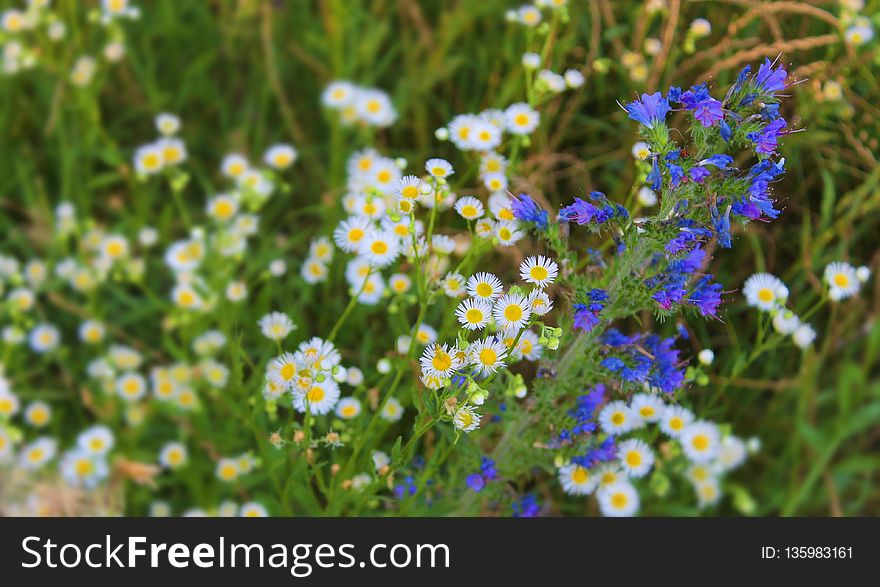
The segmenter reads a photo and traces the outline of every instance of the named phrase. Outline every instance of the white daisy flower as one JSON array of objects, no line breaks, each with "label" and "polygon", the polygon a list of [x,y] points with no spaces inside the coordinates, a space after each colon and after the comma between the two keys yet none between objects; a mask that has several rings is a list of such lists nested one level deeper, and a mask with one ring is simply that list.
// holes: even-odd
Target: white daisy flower
[{"label": "white daisy flower", "polygon": [[344,420],[349,420],[355,418],[361,414],[362,410],[362,406],[360,401],[353,397],[344,397],[346,398],[341,398],[337,404],[335,412],[338,417]]},{"label": "white daisy flower", "polygon": [[168,137],[157,140],[155,144],[162,154],[163,165],[178,165],[184,162],[187,157],[187,152],[185,143],[180,139],[171,137]]},{"label": "white daisy flower", "polygon": [[515,221],[500,221],[496,223],[494,235],[501,246],[510,246],[514,244],[524,237],[525,233],[521,231],[518,225]]},{"label": "white daisy flower", "polygon": [[438,158],[433,158],[426,161],[425,168],[428,173],[433,177],[438,178],[446,178],[454,174],[453,166],[446,160]]},{"label": "white daisy flower", "polygon": [[507,159],[501,154],[493,152],[488,152],[481,155],[479,172],[481,176],[493,173],[505,173],[507,166]]},{"label": "white daisy flower", "polygon": [[816,338],[816,332],[810,324],[802,324],[796,328],[792,335],[793,342],[799,348],[804,349],[810,346]]},{"label": "white daisy flower", "polygon": [[526,26],[533,27],[537,26],[542,21],[542,15],[539,9],[535,6],[527,3],[519,8],[516,13],[518,21]]},{"label": "white daisy flower", "polygon": [[450,349],[446,344],[440,344],[434,343],[426,347],[420,359],[423,374],[427,376],[432,376],[442,378],[450,377],[457,369],[461,367],[461,361],[454,349]]},{"label": "white daisy flower", "polygon": [[81,449],[72,449],[63,454],[59,466],[63,478],[70,486],[91,489],[95,487],[109,475],[109,469],[105,460]]},{"label": "white daisy flower", "polygon": [[617,447],[617,456],[622,467],[629,477],[636,478],[645,476],[650,470],[654,462],[654,454],[646,443],[639,439],[629,439],[620,443]]},{"label": "white daisy flower", "polygon": [[645,161],[649,157],[651,153],[650,146],[647,142],[639,141],[634,144],[631,150],[633,157],[641,161]]},{"label": "white daisy flower", "polygon": [[661,420],[665,407],[663,403],[658,396],[653,394],[641,393],[634,396],[630,404],[631,411],[645,423],[653,422],[657,422]]},{"label": "white daisy flower", "polygon": [[258,518],[267,517],[269,516],[268,511],[265,506],[257,502],[247,502],[241,506],[239,513],[239,517]]},{"label": "white daisy flower", "polygon": [[458,149],[463,150],[470,150],[473,148],[472,143],[473,127],[479,122],[478,118],[470,114],[465,114],[454,117],[448,126],[449,138]]},{"label": "white daisy flower", "polygon": [[412,285],[412,280],[407,275],[400,273],[395,273],[389,277],[389,287],[394,294],[403,294],[409,291]]},{"label": "white daisy flower", "polygon": [[640,423],[637,416],[632,411],[624,402],[618,400],[610,402],[600,411],[598,419],[601,428],[607,435],[620,435],[636,428]]},{"label": "white daisy flower", "polygon": [[484,375],[496,372],[500,368],[504,366],[504,360],[508,353],[508,349],[504,344],[493,337],[489,337],[479,341],[473,342],[468,348],[468,353],[469,363],[474,366],[477,373]]},{"label": "white daisy flower", "polygon": [[177,134],[181,127],[181,122],[179,117],[173,114],[167,113],[160,113],[155,120],[155,125],[158,132],[164,136],[171,136]]},{"label": "white daisy flower", "polygon": [[112,431],[107,427],[103,425],[95,425],[80,433],[77,439],[77,444],[79,448],[95,456],[104,456],[113,448],[115,441]]},{"label": "white daisy flower", "polygon": [[404,411],[402,404],[395,397],[389,397],[378,414],[384,420],[391,422],[397,422],[402,418]]},{"label": "white daisy flower", "polygon": [[488,122],[477,119],[474,123],[470,133],[470,137],[469,144],[472,149],[479,151],[490,151],[498,147],[501,142],[501,129]]},{"label": "white daisy flower", "polygon": [[143,175],[150,175],[158,173],[162,170],[164,163],[162,152],[158,145],[152,144],[139,147],[134,154],[134,165],[137,173]]},{"label": "white daisy flower", "polygon": [[40,401],[35,401],[28,405],[24,413],[24,418],[26,423],[35,428],[42,428],[49,424],[51,417],[51,407],[47,403]]},{"label": "white daisy flower", "polygon": [[718,480],[714,478],[694,485],[694,487],[698,500],[698,506],[702,508],[717,504],[722,494]]},{"label": "white daisy flower", "polygon": [[8,419],[17,414],[20,408],[20,401],[17,395],[7,388],[8,389],[0,389],[0,416]]},{"label": "white daisy flower", "polygon": [[57,441],[53,438],[43,436],[24,446],[21,450],[19,459],[20,465],[24,470],[34,471],[39,469],[55,457],[57,450]]},{"label": "white daisy flower", "polygon": [[857,276],[856,269],[847,263],[841,262],[832,262],[826,266],[824,273],[824,280],[829,284],[829,297],[834,301],[842,300],[850,297],[858,293],[861,283]]},{"label": "white daisy flower", "polygon": [[476,298],[470,298],[461,302],[458,306],[455,311],[458,320],[463,326],[469,330],[479,330],[485,327],[492,315],[492,305],[489,301]]},{"label": "white daisy flower", "polygon": [[558,275],[558,265],[548,257],[540,256],[530,256],[520,264],[520,277],[527,282],[532,283],[542,288],[553,283]]},{"label": "white daisy flower", "polygon": [[334,231],[333,236],[335,242],[338,247],[344,251],[351,253],[355,253],[360,249],[362,241],[372,229],[372,225],[368,218],[358,216],[351,216],[339,224]]},{"label": "white daisy flower", "polygon": [[476,412],[473,407],[466,405],[457,409],[453,417],[453,424],[456,429],[468,433],[478,428],[480,424],[481,415]]},{"label": "white daisy flower", "polygon": [[716,424],[704,421],[696,421],[687,425],[681,433],[679,440],[683,450],[688,459],[695,463],[707,463],[713,460],[719,452],[720,444],[720,434]]},{"label": "white daisy flower", "polygon": [[488,239],[494,237],[496,228],[495,223],[492,219],[484,218],[477,221],[474,226],[474,231],[477,236],[484,239]]},{"label": "white daisy flower", "polygon": [[869,280],[871,275],[871,271],[869,267],[865,266],[861,266],[856,269],[856,275],[858,280],[863,284]]},{"label": "white daisy flower", "polygon": [[466,282],[464,278],[461,274],[450,272],[442,279],[441,284],[445,294],[449,297],[455,298],[464,295],[466,286]]},{"label": "white daisy flower", "polygon": [[339,400],[340,392],[338,384],[329,377],[322,382],[313,381],[310,388],[304,391],[294,390],[293,395],[293,406],[298,412],[305,413],[308,406],[309,412],[314,415],[322,415],[331,411]]},{"label": "white daisy flower", "polygon": [[250,168],[248,161],[242,154],[233,153],[225,156],[221,163],[221,170],[224,175],[233,179],[237,179],[243,176]]},{"label": "white daisy flower", "polygon": [[509,106],[505,111],[506,130],[512,134],[521,135],[527,135],[532,133],[537,127],[540,121],[540,114],[525,103],[517,103]]},{"label": "white daisy flower", "polygon": [[355,92],[355,86],[351,83],[347,81],[334,81],[329,84],[322,93],[322,103],[326,106],[331,108],[338,109],[350,104],[353,100]]},{"label": "white daisy flower", "polygon": [[773,328],[779,333],[785,335],[791,335],[797,328],[800,324],[800,320],[798,316],[790,310],[780,309],[774,316],[772,322]]},{"label": "white daisy flower", "polygon": [[400,240],[398,236],[392,232],[380,230],[371,230],[364,238],[359,249],[359,253],[374,267],[386,267],[392,263],[400,253]]},{"label": "white daisy flower", "polygon": [[639,496],[635,488],[629,483],[625,481],[620,481],[604,487],[597,493],[600,511],[604,517],[630,517],[636,514],[639,508]]},{"label": "white daisy flower", "polygon": [[531,317],[531,308],[526,298],[520,294],[505,294],[496,301],[493,310],[493,314],[500,329],[511,330],[518,329],[524,327],[529,321]]},{"label": "white daisy flower", "polygon": [[295,148],[288,144],[276,144],[267,149],[263,157],[264,162],[269,166],[279,170],[287,169],[297,160],[298,154]]},{"label": "white daisy flower", "polygon": [[163,467],[169,469],[176,469],[186,464],[188,457],[188,453],[184,444],[179,442],[169,442],[162,447],[159,454],[159,464]]},{"label": "white daisy flower", "polygon": [[417,342],[423,345],[427,345],[436,341],[438,336],[438,334],[435,328],[427,324],[424,323],[419,326],[415,337]]},{"label": "white daisy flower", "polygon": [[745,462],[748,453],[745,442],[736,436],[728,435],[723,438],[721,442],[719,451],[715,461],[717,466],[724,472],[732,470],[737,468]]},{"label": "white daisy flower", "polygon": [[311,285],[325,281],[329,275],[329,270],[326,264],[319,260],[311,257],[308,257],[301,268],[300,275],[307,283]]},{"label": "white daisy flower", "polygon": [[503,289],[503,285],[500,279],[496,276],[490,273],[484,272],[480,272],[471,276],[467,281],[467,294],[472,297],[484,300],[494,300],[501,296]]},{"label": "white daisy flower", "polygon": [[54,325],[43,323],[36,326],[32,329],[29,335],[29,343],[33,351],[41,354],[49,352],[57,348],[60,342],[60,331]]},{"label": "white daisy flower", "polygon": [[743,291],[749,306],[756,307],[764,311],[769,311],[774,309],[788,297],[788,290],[784,283],[773,275],[766,273],[757,273],[749,277],[744,284]]},{"label": "white daisy flower", "polygon": [[458,199],[455,204],[455,210],[461,217],[467,220],[475,220],[483,216],[485,212],[483,205],[477,197],[469,196],[465,196]]},{"label": "white daisy flower", "polygon": [[208,215],[217,220],[225,222],[233,218],[238,213],[239,205],[237,198],[230,194],[220,194],[208,200],[206,207],[206,211]]},{"label": "white daisy flower", "polygon": [[572,89],[576,89],[582,87],[585,83],[585,78],[581,71],[574,69],[569,69],[564,72],[563,76],[567,86]]},{"label": "white daisy flower", "polygon": [[135,402],[141,399],[146,395],[147,389],[147,383],[144,377],[137,373],[124,373],[117,379],[116,386],[117,394],[126,401],[131,402]]},{"label": "white daisy flower", "polygon": [[694,414],[685,408],[677,405],[667,405],[662,411],[660,422],[660,430],[673,439],[679,439],[685,427],[694,421]]},{"label": "white daisy flower", "polygon": [[531,309],[534,314],[540,316],[546,315],[551,310],[553,306],[547,293],[539,289],[535,289],[528,295],[528,302]]},{"label": "white daisy flower", "polygon": [[294,381],[300,369],[294,355],[288,352],[286,352],[271,361],[267,368],[267,378],[286,389],[292,387]]},{"label": "white daisy flower", "polygon": [[283,340],[289,333],[293,331],[296,327],[291,320],[286,314],[277,311],[266,314],[259,320],[258,324],[263,335],[270,340]]},{"label": "white daisy flower", "polygon": [[431,248],[435,253],[445,255],[451,254],[455,249],[455,241],[447,235],[441,234],[433,234],[431,241]]},{"label": "white daisy flower", "polygon": [[565,492],[570,495],[587,495],[592,493],[596,488],[598,484],[598,480],[589,469],[574,463],[561,467],[558,472],[558,479]]},{"label": "white daisy flower", "polygon": [[521,335],[517,347],[512,353],[512,357],[516,359],[523,359],[533,361],[540,359],[543,352],[543,346],[538,343],[539,339],[538,335],[530,330],[525,330]]}]

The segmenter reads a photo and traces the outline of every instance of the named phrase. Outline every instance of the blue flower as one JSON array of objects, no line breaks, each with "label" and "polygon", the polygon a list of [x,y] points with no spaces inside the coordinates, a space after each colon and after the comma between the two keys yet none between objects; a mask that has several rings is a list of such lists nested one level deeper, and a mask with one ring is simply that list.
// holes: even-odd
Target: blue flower
[{"label": "blue flower", "polygon": [[519,197],[514,197],[512,204],[512,212],[517,219],[526,222],[534,223],[537,228],[544,231],[548,225],[548,213],[539,206],[531,197],[526,194],[520,194]]},{"label": "blue flower", "polygon": [[537,517],[540,512],[540,507],[534,494],[528,494],[511,504],[512,513],[513,517]]},{"label": "blue flower", "polygon": [[600,192],[590,192],[589,198],[600,205],[596,205],[576,197],[574,203],[561,209],[559,213],[559,219],[568,222],[573,221],[580,225],[584,225],[590,223],[602,224],[615,216],[620,214],[620,210],[614,206],[608,201],[606,196]]},{"label": "blue flower", "polygon": [[729,142],[732,137],[732,131],[726,121],[722,120],[720,123],[720,133],[721,137],[725,142]]},{"label": "blue flower", "polygon": [[476,492],[480,492],[485,485],[485,481],[482,475],[478,473],[474,473],[467,476],[465,481],[469,488]]},{"label": "blue flower", "polygon": [[678,103],[681,101],[682,91],[680,87],[675,86],[671,86],[668,92],[667,96],[668,102],[674,103]]},{"label": "blue flower", "polygon": [[722,103],[716,99],[712,98],[708,98],[699,102],[695,105],[693,110],[695,119],[699,121],[704,127],[711,127],[722,120],[724,116],[722,108]]},{"label": "blue flower", "polygon": [[662,97],[661,92],[656,92],[652,94],[642,94],[641,99],[630,103],[625,106],[625,110],[628,112],[629,118],[636,121],[649,128],[653,128],[655,125],[665,123],[665,119],[670,109],[668,101]]},{"label": "blue flower", "polygon": [[712,165],[720,169],[725,169],[729,165],[733,163],[733,159],[730,155],[724,154],[716,154],[704,159],[699,162],[700,165]]},{"label": "blue flower", "polygon": [[771,154],[776,150],[778,139],[786,125],[786,121],[782,118],[778,118],[767,125],[759,131],[748,133],[747,138],[756,143],[756,153]]},{"label": "blue flower", "polygon": [[731,248],[732,244],[731,239],[730,206],[722,216],[716,205],[711,208],[712,221],[718,243],[723,248]]},{"label": "blue flower", "polygon": [[684,176],[683,168],[681,166],[669,163],[671,164],[667,164],[670,175],[670,185],[673,187],[677,186],[680,183]]},{"label": "blue flower", "polygon": [[613,436],[603,441],[599,446],[588,451],[586,454],[572,457],[571,461],[576,464],[589,469],[600,463],[615,460],[617,451]]},{"label": "blue flower", "polygon": [[660,190],[662,186],[662,177],[657,157],[654,156],[651,170],[646,179],[650,183],[651,189],[656,192]]},{"label": "blue flower", "polygon": [[788,74],[781,64],[778,69],[774,69],[774,63],[771,63],[769,59],[765,57],[765,61],[760,67],[754,79],[757,91],[764,93],[771,93],[785,89],[785,80]]},{"label": "blue flower", "polygon": [[692,180],[697,183],[701,183],[712,174],[706,167],[697,166],[690,169],[689,174]]},{"label": "blue flower", "polygon": [[608,295],[606,291],[601,289],[593,289],[585,295],[585,303],[577,303],[573,305],[575,311],[573,328],[583,330],[589,332],[600,323],[599,314],[604,308],[605,304],[608,299]]},{"label": "blue flower", "polygon": [[694,305],[700,312],[704,316],[717,317],[717,311],[721,301],[721,297],[722,285],[715,283],[711,283],[712,275],[705,275],[695,284],[685,301],[689,304]]}]

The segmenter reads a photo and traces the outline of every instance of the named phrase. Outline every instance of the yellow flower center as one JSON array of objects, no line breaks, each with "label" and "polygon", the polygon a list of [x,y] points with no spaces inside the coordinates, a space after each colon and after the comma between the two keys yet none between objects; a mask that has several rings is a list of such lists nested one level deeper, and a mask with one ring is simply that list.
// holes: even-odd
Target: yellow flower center
[{"label": "yellow flower center", "polygon": [[640,466],[642,462],[642,458],[641,454],[637,451],[629,451],[626,456],[626,460],[627,464],[631,467],[636,467]]},{"label": "yellow flower center", "polygon": [[489,366],[494,365],[497,361],[497,353],[491,348],[484,348],[479,354],[479,358],[481,363]]},{"label": "yellow flower center", "polygon": [[295,365],[291,363],[287,363],[281,367],[279,375],[285,380],[288,381],[293,378],[296,372]]},{"label": "yellow flower center", "polygon": [[521,113],[515,116],[514,121],[517,126],[526,126],[529,122],[530,119],[528,115],[524,113]]},{"label": "yellow flower center", "polygon": [[589,474],[587,470],[583,467],[577,466],[574,470],[571,477],[574,483],[579,484],[583,484],[588,480]]},{"label": "yellow flower center", "polygon": [[514,220],[515,217],[510,209],[506,208],[502,208],[498,213],[498,217],[503,220]]},{"label": "yellow flower center", "polygon": [[708,436],[701,434],[695,436],[692,440],[692,444],[693,448],[699,451],[705,451],[709,446],[709,441]]},{"label": "yellow flower center", "polygon": [[77,475],[81,476],[85,476],[91,474],[93,470],[93,465],[91,461],[87,459],[81,459],[76,462],[75,469]]},{"label": "yellow flower center", "polygon": [[344,416],[349,417],[356,415],[357,411],[356,407],[352,405],[348,405],[344,407],[343,407],[341,411]]},{"label": "yellow flower center", "polygon": [[472,205],[463,206],[461,211],[462,215],[466,218],[472,218],[478,215],[477,208]]},{"label": "yellow flower center", "polygon": [[432,175],[441,177],[445,175],[445,171],[446,172],[444,168],[439,166],[434,166],[431,171]]},{"label": "yellow flower center", "polygon": [[759,290],[757,295],[759,300],[763,302],[770,302],[774,300],[774,294],[772,290],[768,288],[763,288]]},{"label": "yellow flower center", "polygon": [[417,187],[413,185],[406,185],[401,191],[401,195],[405,198],[410,199],[414,199],[418,197],[419,191]]},{"label": "yellow flower center", "polygon": [[381,183],[386,183],[391,180],[392,174],[387,170],[381,170],[377,175],[377,180]]},{"label": "yellow flower center", "polygon": [[381,255],[385,254],[388,250],[388,246],[385,242],[381,241],[375,241],[371,246],[372,252],[377,255]]},{"label": "yellow flower center", "polygon": [[475,289],[478,296],[483,297],[488,297],[492,295],[494,290],[490,284],[484,282],[478,284]]},{"label": "yellow flower center", "polygon": [[452,359],[449,354],[442,350],[440,349],[435,351],[435,355],[432,360],[432,366],[438,371],[442,372],[447,370],[451,368],[452,364]]},{"label": "yellow flower center", "polygon": [[523,310],[519,305],[515,304],[510,304],[504,311],[504,315],[507,320],[511,322],[519,322],[522,318],[523,314]]},{"label": "yellow flower center", "polygon": [[358,228],[354,228],[349,231],[349,240],[352,242],[359,242],[363,238],[365,233],[362,229]]},{"label": "yellow flower center", "polygon": [[465,318],[468,322],[472,324],[476,324],[480,323],[483,319],[483,312],[477,308],[473,308],[467,311]]},{"label": "yellow flower center", "polygon": [[643,406],[639,411],[640,416],[644,418],[648,418],[654,416],[655,412],[654,408],[650,406]]},{"label": "yellow flower center", "polygon": [[849,279],[846,275],[842,273],[837,273],[839,274],[834,275],[833,280],[834,284],[839,287],[843,288],[848,287],[849,283]]},{"label": "yellow flower center", "polygon": [[613,494],[611,498],[611,503],[614,508],[619,509],[626,507],[628,500],[627,495],[622,492],[618,492]]},{"label": "yellow flower center", "polygon": [[615,412],[611,417],[611,422],[615,425],[619,426],[623,424],[625,420],[624,414],[620,412]]},{"label": "yellow flower center", "polygon": [[669,422],[669,427],[673,430],[681,430],[685,424],[682,419],[678,417],[672,417]]},{"label": "yellow flower center", "polygon": [[537,281],[542,281],[547,279],[548,275],[548,271],[545,267],[538,265],[535,266],[530,269],[530,277]]},{"label": "yellow flower center", "polygon": [[222,200],[216,203],[214,211],[216,216],[222,219],[226,219],[230,217],[234,212],[234,206],[230,202],[225,200]]},{"label": "yellow flower center", "polygon": [[309,391],[307,395],[308,399],[310,403],[316,403],[321,401],[324,399],[325,395],[324,389],[318,386],[313,386]]}]

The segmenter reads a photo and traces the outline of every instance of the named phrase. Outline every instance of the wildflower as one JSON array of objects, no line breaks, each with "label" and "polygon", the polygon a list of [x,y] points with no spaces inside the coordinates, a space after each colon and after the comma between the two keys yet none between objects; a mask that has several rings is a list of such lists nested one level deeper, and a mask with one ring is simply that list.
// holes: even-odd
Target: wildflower
[{"label": "wildflower", "polygon": [[788,297],[788,290],[784,283],[774,276],[767,273],[757,273],[749,277],[744,284],[743,291],[749,306],[756,307],[764,311],[769,311],[775,308]]},{"label": "wildflower", "polygon": [[517,11],[517,18],[521,24],[531,27],[535,27],[541,22],[542,18],[541,12],[536,6],[526,4],[520,7]]},{"label": "wildflower", "polygon": [[466,405],[457,409],[453,417],[453,424],[456,429],[468,433],[478,428],[480,424],[481,416],[470,406]]},{"label": "wildflower", "polygon": [[389,397],[378,414],[384,420],[391,422],[396,422],[402,420],[404,409],[400,401],[393,397]]},{"label": "wildflower", "polygon": [[506,130],[512,134],[517,135],[527,135],[532,133],[537,127],[540,121],[540,115],[527,104],[523,103],[516,103],[507,107],[504,113]]},{"label": "wildflower", "polygon": [[559,219],[568,222],[573,221],[580,225],[594,223],[598,225],[602,224],[620,213],[607,199],[601,192],[590,192],[589,197],[595,204],[576,197],[574,203],[561,209],[559,213]]},{"label": "wildflower", "polygon": [[20,402],[17,396],[10,389],[0,389],[0,416],[8,419],[17,414],[20,408]]},{"label": "wildflower", "polygon": [[225,482],[232,482],[236,480],[240,473],[238,466],[237,459],[225,457],[218,460],[215,470],[215,474],[218,479]]},{"label": "wildflower", "polygon": [[423,375],[444,378],[451,376],[461,365],[461,361],[455,353],[451,351],[447,345],[435,343],[425,348],[425,349],[420,359]]},{"label": "wildflower", "polygon": [[520,294],[505,294],[496,301],[493,310],[493,314],[500,329],[513,330],[518,329],[526,325],[531,317],[531,310],[525,297]]},{"label": "wildflower", "polygon": [[95,425],[81,432],[77,439],[77,444],[80,449],[94,456],[104,456],[113,448],[115,441],[112,431],[107,427],[103,425]]},{"label": "wildflower", "polygon": [[32,349],[38,353],[46,353],[52,351],[59,345],[60,339],[60,332],[54,325],[43,323],[35,326],[31,331],[29,335],[29,343]]},{"label": "wildflower", "polygon": [[455,209],[461,217],[467,220],[474,220],[483,216],[485,212],[482,203],[476,198],[471,196],[467,196],[458,199],[455,205]]},{"label": "wildflower", "polygon": [[158,132],[164,136],[169,137],[178,133],[181,127],[181,122],[179,117],[173,114],[167,113],[160,113],[155,119],[155,125]]},{"label": "wildflower", "polygon": [[158,144],[150,144],[138,148],[134,154],[134,163],[137,173],[144,175],[151,175],[160,172],[164,164],[162,151]]},{"label": "wildflower", "polygon": [[573,69],[569,69],[564,72],[563,76],[566,84],[569,88],[574,89],[582,87],[586,81],[584,76],[579,70]]},{"label": "wildflower", "polygon": [[394,233],[380,230],[370,230],[362,240],[359,250],[360,254],[366,259],[371,266],[376,267],[385,267],[393,263],[396,258],[400,253],[400,240]]},{"label": "wildflower", "polygon": [[626,105],[625,107],[630,119],[634,120],[648,128],[652,128],[659,124],[665,124],[665,119],[670,109],[668,101],[662,97],[659,91],[652,94],[642,94],[641,98]]},{"label": "wildflower", "polygon": [[679,439],[683,450],[688,459],[695,463],[704,464],[714,459],[718,452],[720,445],[720,435],[716,425],[703,421],[697,421],[686,425],[682,431]]},{"label": "wildflower", "polygon": [[53,438],[43,436],[22,447],[20,454],[20,466],[26,470],[34,471],[41,468],[47,463],[54,458],[57,451],[57,441]]},{"label": "wildflower", "polygon": [[645,476],[650,470],[654,461],[654,456],[648,445],[644,441],[637,439],[629,439],[618,444],[618,451],[617,455],[622,467],[629,477],[636,478]]},{"label": "wildflower", "polygon": [[637,513],[639,506],[639,497],[637,492],[631,484],[625,481],[619,481],[603,487],[597,493],[600,511],[603,516],[612,517],[630,517]]},{"label": "wildflower", "polygon": [[657,395],[644,393],[634,395],[630,405],[630,410],[644,422],[657,422],[661,419],[664,409],[664,405]]},{"label": "wildflower", "polygon": [[496,372],[499,368],[504,366],[504,360],[508,353],[508,350],[503,343],[493,338],[488,338],[472,343],[468,348],[469,362],[479,374],[486,375]]},{"label": "wildflower", "polygon": [[595,288],[586,293],[584,301],[572,305],[575,311],[574,316],[573,328],[584,330],[589,332],[600,323],[599,314],[605,307],[608,297],[606,290]]},{"label": "wildflower", "polygon": [[716,463],[722,471],[729,471],[735,469],[744,463],[747,456],[747,450],[745,442],[736,436],[728,435],[722,439],[719,451],[716,459]]},{"label": "wildflower", "polygon": [[339,386],[331,379],[326,379],[322,382],[312,381],[310,387],[306,390],[295,389],[293,393],[293,405],[296,410],[302,413],[308,411],[312,414],[322,415],[328,413],[335,407],[340,395]]},{"label": "wildflower", "polygon": [[539,206],[531,197],[526,194],[520,194],[520,196],[512,198],[511,211],[516,219],[525,222],[534,224],[538,230],[545,230],[548,225],[548,213]]},{"label": "wildflower", "polygon": [[816,331],[808,324],[805,323],[798,326],[792,334],[792,338],[795,345],[799,348],[804,349],[810,346],[816,337]]},{"label": "wildflower", "polygon": [[425,168],[426,170],[433,178],[444,179],[454,174],[453,166],[446,160],[438,158],[434,158],[426,161]]},{"label": "wildflower", "polygon": [[858,278],[856,269],[847,263],[841,262],[832,262],[827,265],[824,272],[824,279],[829,286],[829,297],[834,301],[843,300],[857,294],[861,286],[861,282]]},{"label": "wildflower", "polygon": [[747,138],[756,144],[756,152],[762,154],[771,154],[775,152],[779,136],[784,133],[783,130],[786,126],[786,120],[779,118],[769,123],[759,131],[751,132],[747,134]]},{"label": "wildflower", "polygon": [[714,352],[710,349],[702,349],[698,354],[698,359],[699,363],[705,366],[709,366],[713,363],[715,356]]},{"label": "wildflower", "polygon": [[286,314],[276,311],[265,315],[259,320],[258,324],[263,335],[268,339],[278,341],[282,340],[291,332],[297,328]]},{"label": "wildflower", "polygon": [[603,432],[609,435],[619,435],[627,432],[638,426],[637,417],[625,403],[621,401],[614,401],[607,404],[599,413],[598,420]]},{"label": "wildflower", "polygon": [[188,457],[187,449],[181,442],[169,442],[162,447],[159,456],[159,462],[161,466],[170,469],[177,469],[186,464]]},{"label": "wildflower", "polygon": [[296,161],[298,155],[296,150],[293,146],[286,144],[278,144],[270,147],[264,154],[263,159],[266,164],[276,169],[281,170],[286,169]]},{"label": "wildflower", "polygon": [[477,298],[472,298],[464,301],[459,304],[455,312],[459,322],[469,330],[480,330],[487,324],[492,315],[492,307],[491,302]]},{"label": "wildflower", "polygon": [[62,476],[67,483],[74,487],[82,487],[90,490],[95,487],[109,475],[109,469],[105,460],[80,449],[72,449],[63,454],[59,467]]},{"label": "wildflower", "polygon": [[556,263],[548,258],[543,256],[532,256],[523,261],[520,266],[520,275],[523,280],[536,285],[542,289],[553,282],[558,275],[558,267]]},{"label": "wildflower", "polygon": [[660,429],[668,436],[674,439],[680,438],[682,433],[687,426],[694,421],[694,414],[680,406],[670,405],[663,409],[660,421]]},{"label": "wildflower", "polygon": [[344,420],[349,420],[355,418],[361,414],[362,410],[361,402],[353,397],[346,397],[340,399],[336,407],[335,412],[337,416]]},{"label": "wildflower", "polygon": [[590,470],[580,465],[574,463],[561,467],[558,472],[559,481],[566,494],[573,495],[587,495],[593,492],[598,484],[598,479],[592,474]]},{"label": "wildflower", "polygon": [[40,401],[35,401],[28,405],[24,413],[25,421],[30,425],[36,428],[42,428],[49,424],[51,417],[51,409],[48,403]]},{"label": "wildflower", "polygon": [[467,295],[484,300],[495,300],[501,295],[503,288],[501,280],[493,274],[484,272],[480,272],[470,277],[467,282]]}]

